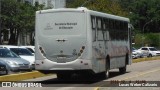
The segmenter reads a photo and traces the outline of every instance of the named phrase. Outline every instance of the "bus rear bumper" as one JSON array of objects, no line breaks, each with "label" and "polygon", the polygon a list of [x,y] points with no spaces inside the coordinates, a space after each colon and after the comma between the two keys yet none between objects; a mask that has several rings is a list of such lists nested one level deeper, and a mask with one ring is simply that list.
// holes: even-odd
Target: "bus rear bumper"
[{"label": "bus rear bumper", "polygon": [[64,63],[58,63],[45,59],[47,60],[37,60],[36,62],[35,69],[41,71],[53,72],[53,71],[57,72],[58,71],[74,71],[87,70],[91,70],[92,69],[91,60],[87,60],[77,59],[75,61]]}]

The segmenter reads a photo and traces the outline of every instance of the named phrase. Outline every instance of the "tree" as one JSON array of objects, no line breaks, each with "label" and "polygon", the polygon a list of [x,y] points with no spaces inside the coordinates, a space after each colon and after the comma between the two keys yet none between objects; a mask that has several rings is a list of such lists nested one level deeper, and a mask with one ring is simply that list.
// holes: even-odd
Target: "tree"
[{"label": "tree", "polygon": [[160,34],[159,33],[155,33],[141,34],[140,33],[135,35],[135,39],[136,47],[142,47],[143,43],[145,45],[156,47],[158,48],[159,47],[160,49]]},{"label": "tree", "polygon": [[74,8],[75,8],[79,7],[85,3],[84,7],[87,7],[89,9],[102,12],[116,15],[123,16],[127,16],[128,14],[128,13],[124,11],[117,0],[112,1],[114,0],[67,0],[67,7]]},{"label": "tree", "polygon": [[6,31],[9,30],[10,32],[9,45],[17,45],[18,37],[19,39],[19,34],[24,34],[29,32],[29,33],[34,31],[35,23],[35,11],[43,8],[43,6],[38,4],[34,6],[33,6],[28,3],[17,2],[17,0],[1,0],[1,13],[0,15],[2,28],[1,29],[1,33]]},{"label": "tree", "polygon": [[146,26],[144,32],[146,33],[147,32],[160,32],[160,0],[134,0],[136,1],[132,3],[131,6],[130,10],[132,11],[129,11],[133,13],[130,16],[131,21],[133,25],[134,25],[136,29],[141,30],[142,33],[143,31],[142,31],[144,26],[148,21],[152,20],[152,22]]},{"label": "tree", "polygon": [[11,39],[9,41],[10,44],[14,44],[15,40],[15,32],[17,23],[15,22],[17,22],[18,6],[16,2],[14,1],[16,0],[1,0],[1,21],[2,19],[1,24],[2,25],[1,32],[3,30],[4,31],[9,29],[10,31],[10,35],[11,33],[10,37]]},{"label": "tree", "polygon": [[20,10],[19,21],[17,22],[19,22],[18,26],[19,28],[17,32],[22,32],[20,34],[23,36],[29,34],[27,33],[32,33],[34,31],[35,25],[35,13],[36,9],[31,5],[28,3],[24,3],[26,4],[21,4],[20,7],[21,12]]}]

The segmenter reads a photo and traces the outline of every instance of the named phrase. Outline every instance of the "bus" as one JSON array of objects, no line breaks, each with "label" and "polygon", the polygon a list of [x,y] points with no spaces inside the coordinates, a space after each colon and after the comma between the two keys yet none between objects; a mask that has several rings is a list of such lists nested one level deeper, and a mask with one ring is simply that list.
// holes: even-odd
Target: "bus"
[{"label": "bus", "polygon": [[122,73],[126,72],[127,65],[129,65],[132,63],[131,58],[131,33],[130,22],[128,18],[113,15],[96,11],[90,10],[83,7],[77,8],[67,8],[55,9],[41,10],[36,12],[36,23],[35,50],[35,69],[43,73],[56,73],[58,79],[63,79],[70,78],[74,74],[86,74],[90,75],[99,73],[107,78],[109,77],[109,70],[114,69],[118,69]]}]

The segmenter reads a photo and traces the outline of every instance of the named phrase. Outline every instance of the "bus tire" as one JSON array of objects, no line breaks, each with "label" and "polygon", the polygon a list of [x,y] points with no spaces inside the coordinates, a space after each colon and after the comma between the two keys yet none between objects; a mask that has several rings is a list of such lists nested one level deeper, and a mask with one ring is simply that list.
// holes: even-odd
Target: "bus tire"
[{"label": "bus tire", "polygon": [[122,74],[126,73],[126,66],[119,68],[119,72]]},{"label": "bus tire", "polygon": [[109,69],[106,69],[105,75],[108,80],[109,77]]},{"label": "bus tire", "polygon": [[60,80],[67,80],[71,78],[71,74],[67,73],[69,74],[63,74],[65,73],[61,74],[63,73],[57,73],[57,78]]},{"label": "bus tire", "polygon": [[106,69],[105,74],[106,78],[109,78],[109,74],[110,64],[110,60],[109,56],[107,56],[106,61]]}]

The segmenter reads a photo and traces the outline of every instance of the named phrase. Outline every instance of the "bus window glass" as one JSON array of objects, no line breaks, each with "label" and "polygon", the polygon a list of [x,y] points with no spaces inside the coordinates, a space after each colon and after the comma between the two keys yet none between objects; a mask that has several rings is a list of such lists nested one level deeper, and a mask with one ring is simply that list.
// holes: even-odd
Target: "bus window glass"
[{"label": "bus window glass", "polygon": [[98,33],[97,37],[98,35],[98,41],[104,40],[103,35],[103,31],[97,31]]},{"label": "bus window glass", "polygon": [[91,21],[92,25],[91,23],[92,27],[92,40],[95,41],[96,41],[96,20],[95,16],[91,16]]},{"label": "bus window glass", "polygon": [[106,26],[105,19],[102,19],[102,24],[104,32],[106,30]]},{"label": "bus window glass", "polygon": [[103,38],[103,34],[102,29],[103,31],[102,22],[102,18],[98,17],[97,18],[97,35],[98,41],[100,41],[105,40]]},{"label": "bus window glass", "polygon": [[96,27],[95,17],[93,16],[91,16],[92,29],[95,29]]},{"label": "bus window glass", "polygon": [[102,30],[102,26],[101,28],[102,25],[101,18],[97,18],[97,24],[98,30]]}]

